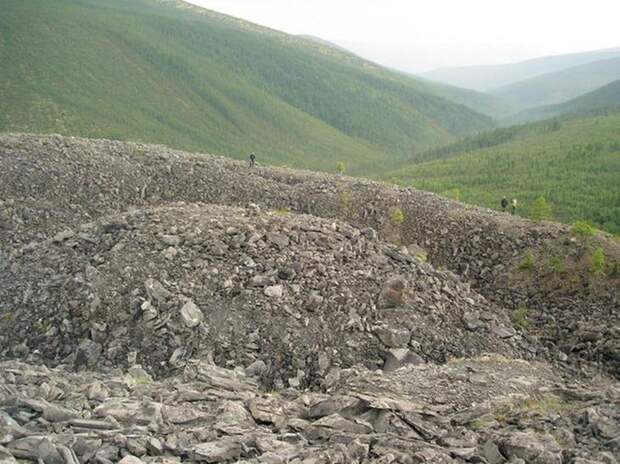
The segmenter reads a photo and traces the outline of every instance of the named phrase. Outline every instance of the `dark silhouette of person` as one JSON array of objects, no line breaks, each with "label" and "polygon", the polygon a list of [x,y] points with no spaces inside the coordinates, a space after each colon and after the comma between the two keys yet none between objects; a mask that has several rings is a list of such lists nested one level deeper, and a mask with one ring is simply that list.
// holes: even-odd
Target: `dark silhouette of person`
[{"label": "dark silhouette of person", "polygon": [[250,163],[250,167],[255,167],[256,163],[256,157],[254,153],[251,153],[249,159]]},{"label": "dark silhouette of person", "polygon": [[501,201],[501,203],[502,211],[505,212],[508,205],[509,204],[507,198],[504,196]]}]

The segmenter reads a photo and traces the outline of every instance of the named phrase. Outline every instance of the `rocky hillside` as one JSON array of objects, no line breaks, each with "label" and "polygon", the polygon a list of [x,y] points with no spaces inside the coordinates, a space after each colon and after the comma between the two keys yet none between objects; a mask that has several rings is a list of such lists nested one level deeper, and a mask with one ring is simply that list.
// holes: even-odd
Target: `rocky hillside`
[{"label": "rocky hillside", "polygon": [[[283,386],[286,381],[305,386],[314,385],[331,365],[397,368],[402,360],[444,362],[451,357],[469,357],[488,352],[527,356],[506,315],[476,294],[451,273],[439,272],[377,239],[373,229],[357,230],[344,224],[300,216],[280,216],[227,207],[192,205],[133,211],[80,226],[79,230],[62,232],[24,252],[4,274],[0,292],[9,306],[5,347],[13,347],[13,356],[34,350],[51,361],[109,367],[126,365],[129,353],[153,373],[168,374],[190,357],[206,358],[211,355],[219,365],[259,365],[268,386]],[[477,331],[468,330],[468,324],[476,324]]]},{"label": "rocky hillside", "polygon": [[[434,195],[362,180],[281,169],[255,168],[224,158],[178,152],[164,147],[48,136],[2,135],[0,143],[0,357],[0,462],[22,459],[58,463],[95,462],[192,462],[315,463],[522,462],[559,463],[613,462],[620,447],[618,420],[620,341],[617,264],[619,245],[604,234],[583,239],[557,223],[536,223],[444,200]],[[562,254],[571,278],[565,280],[547,269],[547,257]],[[591,272],[591,248],[604,250],[606,276]]]}]

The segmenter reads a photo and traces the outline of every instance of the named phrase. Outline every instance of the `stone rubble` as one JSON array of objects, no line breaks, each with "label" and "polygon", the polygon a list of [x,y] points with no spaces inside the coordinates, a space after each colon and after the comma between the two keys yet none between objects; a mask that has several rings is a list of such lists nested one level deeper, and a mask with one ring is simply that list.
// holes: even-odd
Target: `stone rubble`
[{"label": "stone rubble", "polygon": [[[61,464],[156,463],[375,464],[462,463],[616,464],[620,455],[620,288],[618,276],[594,277],[584,267],[588,245],[602,246],[610,263],[620,260],[620,246],[606,236],[596,236],[591,244],[579,244],[564,225],[532,222],[456,203],[426,193],[338,176],[262,167],[251,171],[234,160],[179,152],[158,146],[24,134],[0,134],[0,464],[28,462]],[[561,279],[537,265],[536,272],[520,270],[524,255],[541,262],[551,253],[566,253],[572,278]],[[403,214],[402,225],[390,219],[397,207]]]},{"label": "stone rubble", "polygon": [[[249,171],[243,163],[221,157],[188,154],[161,146],[55,136],[38,136],[23,134],[5,134],[0,137],[0,273],[11,256],[43,239],[50,239],[59,245],[70,246],[85,235],[79,228],[97,218],[109,217],[100,230],[111,235],[127,233],[129,225],[117,213],[179,202],[248,206],[250,214],[271,210],[311,214],[328,219],[338,218],[359,228],[370,241],[384,235],[407,246],[408,256],[449,269],[465,283],[470,284],[488,299],[510,310],[529,309],[530,335],[542,351],[547,349],[549,358],[571,365],[575,375],[590,375],[581,371],[584,364],[595,363],[615,375],[620,374],[620,276],[602,279],[588,273],[587,248],[579,245],[566,226],[529,221],[508,215],[464,205],[413,189],[401,189],[365,180],[285,169],[263,167]],[[158,238],[162,256],[170,262],[183,257],[183,250],[189,246],[175,230],[162,230]],[[567,266],[573,266],[569,276],[555,276],[545,264],[549,253],[566,256]],[[600,235],[595,243],[602,248],[610,265],[620,262],[620,244]],[[533,256],[540,261],[538,272],[522,272],[517,269],[525,256]],[[286,247],[286,236],[274,231],[264,240],[271,248]],[[397,227],[390,223],[390,213],[395,207],[403,212],[404,222]],[[224,256],[227,250],[222,243],[214,242],[210,244],[212,255]],[[398,250],[386,250],[386,258],[396,260],[409,258]],[[474,331],[479,322],[475,319],[468,324]],[[93,256],[93,267],[103,257]],[[248,236],[249,243],[259,238]]]},{"label": "stone rubble", "polygon": [[[388,255],[396,247],[367,237],[346,224],[306,216],[255,214],[243,209],[209,205],[180,205],[133,212],[114,216],[128,227],[110,234],[103,226],[110,218],[84,224],[70,244],[45,241],[15,257],[0,283],[0,295],[5,331],[1,356],[40,359],[53,365],[63,363],[82,368],[130,366],[136,362],[156,376],[174,374],[191,357],[212,358],[218,365],[249,367],[259,361],[261,367],[251,369],[271,386],[297,383],[303,387],[316,385],[329,367],[351,367],[358,364],[390,371],[409,363],[439,362],[491,352],[532,359],[536,354],[522,336],[510,328],[509,313],[493,305],[457,279],[413,259],[395,260]],[[162,255],[161,237],[172,231],[179,240],[179,255],[173,261]],[[464,314],[474,314],[481,322],[475,331],[463,323]],[[285,249],[271,239],[275,235],[289,243]]]},{"label": "stone rubble", "polygon": [[[359,368],[335,370],[324,380],[324,393],[286,389],[278,393],[262,391],[254,380],[242,373],[192,359],[179,375],[160,381],[145,379],[135,383],[132,372],[115,369],[108,373],[66,371],[61,366],[52,369],[14,361],[0,362],[0,458],[7,463],[24,459],[49,463],[163,463],[186,462],[228,463],[289,463],[293,464],[466,462],[551,464],[592,462],[615,463],[619,448],[620,391],[617,385],[601,384],[584,392],[582,385],[562,385],[554,371],[540,364],[492,357],[453,361],[443,366],[424,365],[407,367],[388,374]],[[106,391],[105,396],[90,397],[93,389]]]}]

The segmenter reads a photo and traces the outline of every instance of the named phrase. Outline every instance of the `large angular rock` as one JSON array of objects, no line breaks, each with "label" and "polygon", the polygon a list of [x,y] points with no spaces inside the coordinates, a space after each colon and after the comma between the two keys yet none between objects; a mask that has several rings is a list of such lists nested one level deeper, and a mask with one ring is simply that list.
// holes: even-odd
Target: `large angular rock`
[{"label": "large angular rock", "polygon": [[372,426],[368,423],[358,419],[354,420],[348,420],[338,414],[332,414],[332,415],[324,417],[312,423],[306,431],[306,435],[313,440],[327,440],[333,435],[337,433],[359,434],[360,435],[368,434],[373,432]]},{"label": "large angular rock", "polygon": [[94,413],[96,417],[105,417],[110,416],[122,423],[129,424],[145,425],[162,423],[162,404],[150,401],[140,402],[129,400],[110,399],[95,408]]},{"label": "large angular rock", "polygon": [[98,343],[89,339],[84,339],[80,344],[75,355],[75,360],[74,362],[76,367],[87,367],[92,369],[96,367],[101,356],[102,350],[102,346]]},{"label": "large angular rock", "polygon": [[384,345],[390,348],[402,348],[407,346],[411,338],[411,332],[406,328],[402,327],[382,326],[374,328],[374,332]]},{"label": "large angular rock", "polygon": [[36,461],[40,460],[46,464],[65,464],[65,461],[52,442],[47,437],[27,437],[16,440],[8,444],[7,447],[9,451],[14,457],[32,460]]},{"label": "large angular rock", "polygon": [[556,441],[551,435],[534,431],[527,431],[523,432],[514,432],[499,440],[499,448],[501,453],[509,459],[522,459],[529,464],[562,464],[562,457],[561,448]]},{"label": "large angular rock", "polygon": [[284,409],[283,402],[275,398],[256,397],[248,401],[248,408],[252,416],[258,423],[269,424],[273,424],[277,427],[279,427],[286,422],[288,418]]},{"label": "large angular rock", "polygon": [[388,351],[385,356],[385,360],[383,368],[383,371],[387,373],[392,372],[405,366],[411,364],[415,365],[424,363],[423,359],[418,355],[405,348],[396,348]]},{"label": "large angular rock", "polygon": [[363,403],[359,398],[344,396],[333,396],[333,397],[322,400],[311,405],[308,411],[308,417],[312,419],[316,419],[332,415],[338,413],[344,417],[350,416],[363,410]]},{"label": "large angular rock", "polygon": [[407,287],[407,279],[403,276],[393,276],[386,281],[382,288],[378,298],[377,305],[378,309],[386,309],[398,307],[403,305],[405,301],[404,293]]},{"label": "large angular rock", "polygon": [[199,462],[216,463],[231,461],[244,457],[248,450],[246,443],[238,438],[221,438],[223,439],[199,444],[192,447],[189,453],[192,459]]},{"label": "large angular rock", "polygon": [[275,285],[273,286],[269,286],[264,289],[264,294],[267,296],[275,299],[280,298],[283,296],[283,290],[284,290],[282,285]]},{"label": "large angular rock", "polygon": [[182,307],[180,311],[181,316],[184,323],[188,328],[193,328],[197,326],[204,321],[204,315],[200,309],[192,302],[194,301],[188,300]]},{"label": "large angular rock", "polygon": [[240,435],[245,434],[256,426],[251,414],[248,412],[240,402],[232,401],[226,401],[217,409],[217,420],[213,426],[217,430],[229,435]]},{"label": "large angular rock", "polygon": [[9,450],[4,447],[0,445],[0,464],[17,464],[17,460],[15,458],[9,451]]},{"label": "large angular rock", "polygon": [[119,461],[119,464],[143,464],[143,461],[137,457],[130,455],[128,455]]},{"label": "large angular rock", "polygon": [[169,298],[172,294],[158,281],[149,277],[144,284],[147,295],[149,299],[154,300],[159,302],[163,302]]}]

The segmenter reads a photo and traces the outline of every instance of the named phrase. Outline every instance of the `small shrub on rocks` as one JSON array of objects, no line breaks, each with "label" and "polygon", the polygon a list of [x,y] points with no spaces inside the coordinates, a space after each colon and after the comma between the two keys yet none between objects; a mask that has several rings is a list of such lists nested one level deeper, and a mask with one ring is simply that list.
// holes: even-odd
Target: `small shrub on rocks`
[{"label": "small shrub on rocks", "polygon": [[558,256],[552,256],[549,260],[549,265],[553,272],[559,274],[564,273],[566,269],[565,266],[565,261],[562,257]]},{"label": "small shrub on rocks", "polygon": [[513,311],[511,315],[511,319],[514,325],[519,327],[524,330],[528,328],[530,323],[529,320],[529,309],[526,307],[521,307]]},{"label": "small shrub on rocks", "polygon": [[571,234],[576,237],[584,240],[591,237],[595,235],[596,229],[590,224],[586,221],[578,221],[574,223],[571,229]]},{"label": "small shrub on rocks", "polygon": [[336,165],[336,172],[341,175],[345,172],[346,167],[344,163],[342,162],[337,162]]},{"label": "small shrub on rocks", "polygon": [[522,271],[529,271],[534,269],[535,265],[535,258],[534,256],[531,252],[527,252],[521,261],[518,266],[518,269]]},{"label": "small shrub on rocks", "polygon": [[346,214],[350,213],[353,205],[353,197],[351,191],[343,191],[338,193],[338,199],[340,207],[343,213]]},{"label": "small shrub on rocks", "polygon": [[552,394],[542,394],[525,398],[520,398],[512,401],[497,405],[493,411],[494,418],[501,424],[506,424],[512,422],[515,417],[526,415],[549,415],[560,414],[568,409],[570,405],[559,397]]},{"label": "small shrub on rocks", "polygon": [[546,220],[551,219],[552,215],[552,209],[550,204],[546,201],[544,197],[541,196],[536,199],[532,206],[531,215],[532,219],[537,220]]},{"label": "small shrub on rocks", "polygon": [[460,201],[461,195],[460,191],[458,188],[454,188],[452,189],[451,189],[441,193],[441,196],[457,201]]},{"label": "small shrub on rocks", "polygon": [[281,216],[287,216],[290,214],[290,210],[289,209],[285,207],[282,207],[275,210],[275,214]]},{"label": "small shrub on rocks", "polygon": [[593,252],[591,257],[591,261],[590,270],[592,274],[599,275],[605,275],[606,261],[604,252],[602,248],[598,246]]},{"label": "small shrub on rocks", "polygon": [[403,211],[399,208],[398,207],[391,209],[390,216],[391,225],[399,227],[404,222],[405,218]]}]

